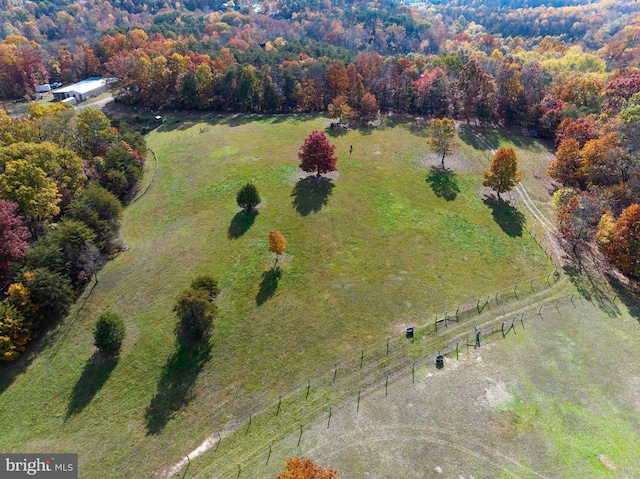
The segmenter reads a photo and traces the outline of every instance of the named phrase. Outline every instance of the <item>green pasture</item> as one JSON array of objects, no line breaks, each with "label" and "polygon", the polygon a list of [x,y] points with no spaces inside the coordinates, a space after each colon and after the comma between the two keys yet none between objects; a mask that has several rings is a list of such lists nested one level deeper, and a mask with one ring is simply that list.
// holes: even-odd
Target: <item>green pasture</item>
[{"label": "green pasture", "polygon": [[[92,294],[85,294],[68,317],[38,341],[17,363],[0,366],[0,450],[28,452],[78,452],[82,478],[150,477],[169,467],[215,432],[235,427],[249,415],[273,405],[281,396],[372,343],[402,335],[406,326],[431,322],[438,313],[549,273],[554,266],[527,231],[537,227],[522,207],[496,202],[481,185],[481,171],[488,166],[481,146],[463,134],[455,154],[445,160],[446,170],[437,169],[440,160],[426,151],[424,124],[415,121],[393,120],[378,129],[329,132],[338,157],[338,172],[320,180],[308,178],[297,167],[297,150],[311,130],[328,128],[328,120],[318,116],[238,117],[176,122],[169,118],[146,138],[158,157],[158,170],[147,193],[126,209],[120,235],[128,248],[106,265]],[[176,344],[172,306],[175,297],[197,274],[210,273],[220,281],[219,314],[211,340],[197,348]],[[118,312],[127,324],[127,335],[119,361],[104,362],[93,357],[91,327],[106,307]],[[535,141],[496,134],[497,141],[515,143],[527,181],[535,191],[536,177],[527,172],[544,170],[549,154]],[[249,180],[255,183],[263,200],[256,212],[246,215],[235,204],[236,191]],[[267,233],[276,227],[288,241],[286,253],[277,263],[267,247]],[[150,156],[145,182],[150,182],[154,167]]]}]

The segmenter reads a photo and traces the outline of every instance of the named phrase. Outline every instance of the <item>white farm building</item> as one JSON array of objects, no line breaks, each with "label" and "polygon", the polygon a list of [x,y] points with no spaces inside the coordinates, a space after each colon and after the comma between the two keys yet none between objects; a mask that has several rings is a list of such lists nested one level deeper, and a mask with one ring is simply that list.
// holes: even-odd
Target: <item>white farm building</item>
[{"label": "white farm building", "polygon": [[74,98],[77,102],[81,102],[93,97],[97,96],[107,91],[110,83],[112,83],[114,79],[110,78],[92,77],[62,88],[57,89],[52,92],[55,101],[61,101],[70,98]]}]

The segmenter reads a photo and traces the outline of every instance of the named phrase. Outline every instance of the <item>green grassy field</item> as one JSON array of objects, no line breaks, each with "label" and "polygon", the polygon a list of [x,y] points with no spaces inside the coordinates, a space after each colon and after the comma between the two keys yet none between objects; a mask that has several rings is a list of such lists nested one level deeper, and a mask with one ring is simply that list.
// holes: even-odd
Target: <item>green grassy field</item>
[{"label": "green grassy field", "polygon": [[[120,235],[129,248],[108,263],[88,301],[39,342],[39,348],[12,365],[2,365],[0,420],[3,425],[0,450],[79,452],[82,477],[149,477],[174,463],[212,434],[277,401],[277,397],[375,341],[403,334],[405,326],[425,323],[437,313],[551,271],[551,263],[519,222],[519,211],[485,200],[479,172],[488,165],[480,147],[464,136],[456,154],[446,160],[448,172],[430,168],[439,161],[426,153],[424,130],[421,124],[398,121],[373,131],[350,131],[332,138],[337,145],[338,172],[319,185],[305,178],[297,167],[297,152],[305,136],[328,123],[323,117],[224,117],[207,123],[178,122],[164,125],[148,135],[148,143],[157,153],[160,168],[148,193],[127,208]],[[211,342],[196,349],[176,345],[171,307],[176,294],[200,273],[209,273],[221,281],[220,313]],[[91,328],[100,312],[109,307],[121,314],[127,324],[127,335],[119,361],[106,364],[94,361]],[[257,214],[246,217],[235,205],[235,192],[247,181],[254,181],[263,199]],[[524,172],[543,169],[549,154],[538,144],[529,140],[516,143]],[[277,227],[290,243],[276,270],[273,255],[267,251],[267,232]],[[507,135],[495,141],[515,142],[518,136]]]}]

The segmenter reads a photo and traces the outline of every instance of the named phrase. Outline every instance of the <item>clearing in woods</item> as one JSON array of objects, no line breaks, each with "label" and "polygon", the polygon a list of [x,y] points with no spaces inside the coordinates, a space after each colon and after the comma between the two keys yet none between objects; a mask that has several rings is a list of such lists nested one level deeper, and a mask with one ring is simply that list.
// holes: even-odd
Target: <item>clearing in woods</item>
[{"label": "clearing in woods", "polygon": [[[426,151],[424,122],[397,120],[373,130],[326,131],[337,146],[338,172],[319,182],[306,178],[298,169],[297,151],[312,129],[325,129],[329,121],[319,116],[235,117],[166,123],[146,136],[160,163],[152,185],[145,195],[126,209],[120,235],[129,248],[110,261],[88,300],[38,342],[36,348],[13,364],[1,365],[0,450],[78,452],[82,477],[152,477],[167,469],[214,432],[241,424],[250,412],[264,410],[293,388],[374,343],[401,336],[407,326],[421,324],[457,305],[549,273],[554,266],[530,234],[537,227],[524,208],[495,202],[481,185],[481,172],[487,165],[484,147],[463,130],[457,152],[445,160],[446,170],[436,168],[440,160]],[[173,299],[197,274],[210,273],[221,282],[220,312],[211,341],[197,349],[175,343]],[[127,334],[119,361],[106,363],[94,360],[91,329],[98,315],[110,307],[126,321]],[[493,142],[516,146],[525,175],[542,175],[550,154],[540,143],[515,134],[491,132]],[[255,183],[262,199],[256,213],[245,215],[235,204],[236,191],[249,180]],[[277,270],[267,247],[267,232],[276,227],[289,243]],[[528,192],[541,209],[549,196],[533,177]]]}]

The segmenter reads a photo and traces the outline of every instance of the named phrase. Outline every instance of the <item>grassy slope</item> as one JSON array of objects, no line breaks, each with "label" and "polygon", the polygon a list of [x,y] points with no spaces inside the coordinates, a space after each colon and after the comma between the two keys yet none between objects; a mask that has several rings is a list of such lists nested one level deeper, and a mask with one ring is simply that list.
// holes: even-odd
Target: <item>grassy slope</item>
[{"label": "grassy slope", "polygon": [[[437,197],[425,181],[424,136],[407,124],[368,132],[351,131],[333,140],[337,145],[339,175],[325,205],[296,190],[300,176],[295,155],[306,134],[326,124],[322,118],[224,119],[210,126],[179,123],[151,133],[147,139],[158,155],[160,166],[155,184],[143,198],[127,208],[121,234],[130,249],[111,261],[100,275],[100,282],[82,311],[63,322],[42,344],[42,351],[27,368],[24,359],[3,372],[12,384],[2,392],[0,450],[79,452],[83,477],[145,477],[173,462],[210,433],[239,418],[349,354],[459,303],[549,271],[549,263],[528,234],[509,236],[493,221],[490,209],[481,200],[478,172],[486,162],[473,146],[463,142],[451,164],[462,165],[455,178],[459,191],[454,202]],[[221,311],[210,347],[198,357],[175,346],[171,306],[176,293],[198,273],[211,273],[222,282]],[[117,366],[92,363],[91,326],[98,313],[110,306],[127,322],[127,339]],[[230,224],[242,231],[242,216],[236,216],[235,191],[248,180],[254,181],[263,199],[254,223],[236,239],[229,238]],[[276,226],[289,242],[277,288],[263,280],[263,273],[273,266],[273,255],[266,250],[266,233]]]}]

